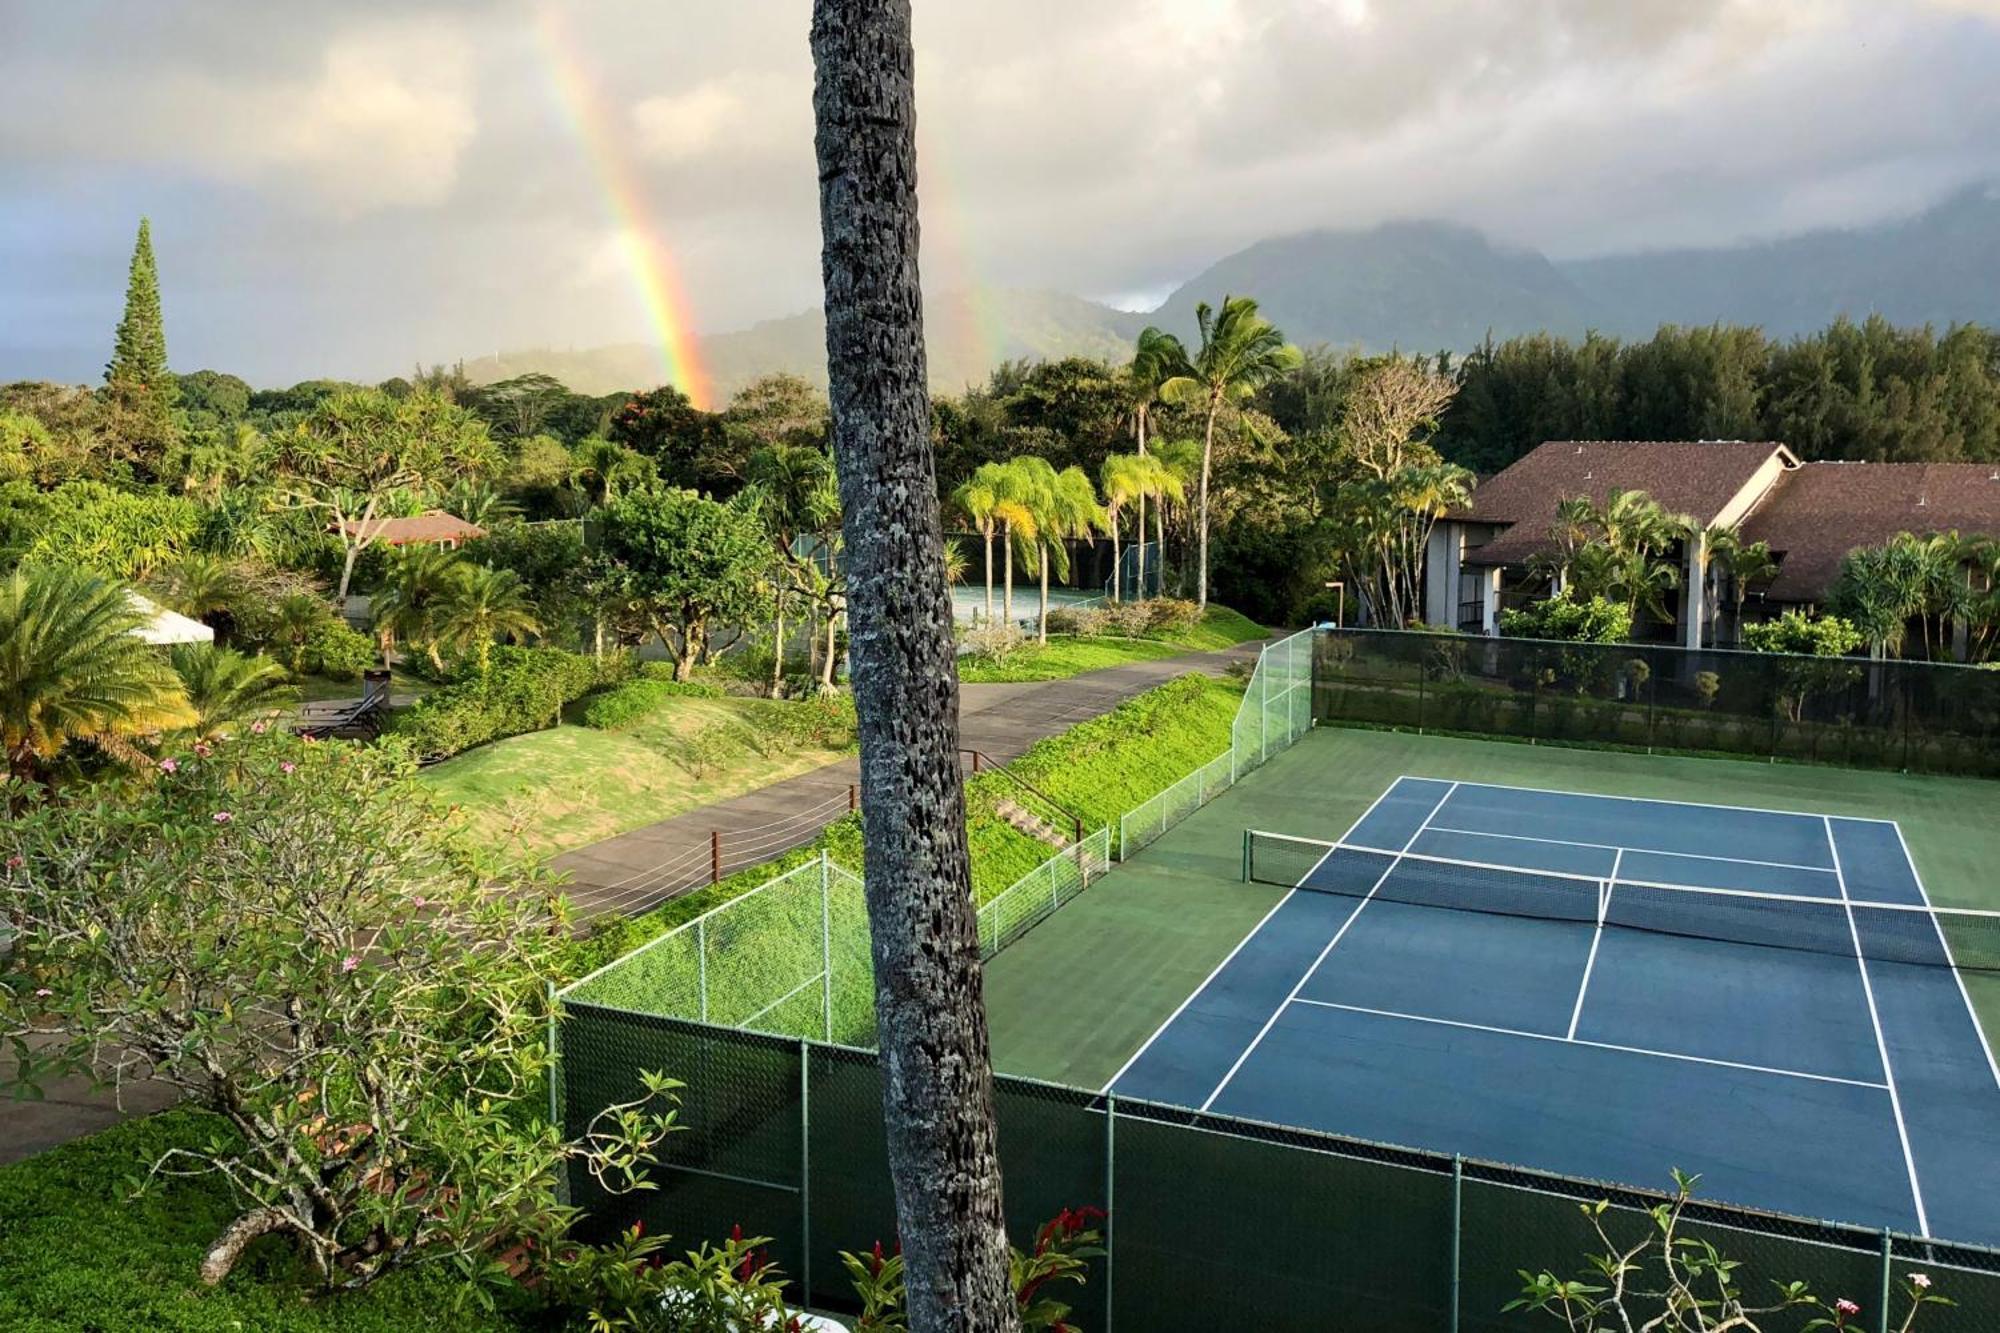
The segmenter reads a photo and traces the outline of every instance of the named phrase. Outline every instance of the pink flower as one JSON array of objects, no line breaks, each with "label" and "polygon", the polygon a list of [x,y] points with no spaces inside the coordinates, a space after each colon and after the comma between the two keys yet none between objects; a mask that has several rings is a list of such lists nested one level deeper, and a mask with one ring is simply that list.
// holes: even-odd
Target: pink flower
[{"label": "pink flower", "polygon": [[1845,1298],[1841,1298],[1836,1301],[1835,1308],[1837,1313],[1843,1316],[1855,1316],[1861,1312],[1861,1307],[1856,1303]]},{"label": "pink flower", "polygon": [[351,973],[358,969],[359,961],[357,956],[350,954],[344,958],[341,964],[341,972],[346,973]]},{"label": "pink flower", "polygon": [[229,811],[218,811],[212,817],[214,823],[218,825],[225,825],[230,823],[234,817]]},{"label": "pink flower", "polygon": [[8,869],[12,870],[21,868],[25,863],[23,857],[17,854],[9,857],[6,863]]},{"label": "pink flower", "polygon": [[169,757],[159,761],[158,766],[161,771],[171,774],[178,770],[179,763],[176,759]]},{"label": "pink flower", "polygon": [[418,895],[413,898],[412,902],[414,907],[421,909],[427,906],[427,900],[423,895]]},{"label": "pink flower", "polygon": [[253,723],[251,727],[252,733],[262,735],[267,729],[267,723],[260,720]]},{"label": "pink flower", "polygon": [[201,742],[197,742],[193,747],[195,753],[198,757],[207,758],[211,753],[211,748],[205,743]]},{"label": "pink flower", "polygon": [[280,766],[282,772],[288,775],[294,772],[296,768],[296,764],[290,761],[284,761]]},{"label": "pink flower", "polygon": [[1924,1273],[1911,1273],[1908,1278],[1912,1286],[1919,1290],[1927,1290],[1931,1285],[1931,1279]]},{"label": "pink flower", "polygon": [[36,990],[34,994],[36,998],[46,998],[54,994],[50,988],[43,987]]}]

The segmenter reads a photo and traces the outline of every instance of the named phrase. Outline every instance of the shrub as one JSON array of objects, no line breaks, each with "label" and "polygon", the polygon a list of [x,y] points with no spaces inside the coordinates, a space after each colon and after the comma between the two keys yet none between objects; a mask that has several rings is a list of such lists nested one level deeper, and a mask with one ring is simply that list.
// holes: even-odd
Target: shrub
[{"label": "shrub", "polygon": [[995,623],[981,625],[967,631],[961,640],[967,651],[973,655],[998,661],[1024,645],[1028,638],[1016,625]]},{"label": "shrub", "polygon": [[1581,642],[1614,643],[1625,641],[1631,633],[1632,614],[1629,609],[1597,595],[1580,602],[1567,593],[1518,610],[1501,611],[1500,625],[1503,636]]},{"label": "shrub", "polygon": [[336,680],[352,680],[377,662],[376,644],[369,636],[353,629],[343,621],[329,617],[308,631],[304,647],[304,660],[307,671]]},{"label": "shrub", "polygon": [[1093,636],[1105,633],[1106,612],[1095,609],[1080,607],[1059,607],[1051,609],[1048,619],[1049,632],[1055,634]]},{"label": "shrub", "polygon": [[793,748],[842,749],[854,742],[857,725],[854,702],[849,694],[825,692],[786,706],[776,717],[768,730],[780,744]]},{"label": "shrub", "polygon": [[728,692],[721,687],[710,682],[676,680],[675,675],[675,666],[672,662],[660,661],[651,661],[638,664],[637,673],[638,678],[674,687],[670,693],[686,697],[714,698],[723,696]]},{"label": "shrub", "polygon": [[1170,634],[1190,630],[1202,620],[1202,610],[1195,601],[1169,598],[1158,598],[1133,605],[1145,611],[1147,630],[1154,633]]},{"label": "shrub", "polygon": [[487,741],[557,724],[563,707],[598,685],[598,664],[588,657],[556,649],[495,646],[487,673],[462,678],[422,699],[397,717],[391,730],[407,739],[418,755],[428,759],[443,758]]},{"label": "shrub", "polygon": [[711,698],[721,697],[723,691],[713,684],[641,678],[614,687],[592,697],[585,706],[581,718],[584,725],[598,730],[617,730],[633,724],[657,711],[668,699],[676,697]]},{"label": "shrub", "polygon": [[1849,621],[1837,616],[1812,617],[1798,610],[1790,610],[1774,620],[1744,624],[1741,636],[1746,647],[1759,652],[1798,654],[1812,656],[1841,656],[1855,652],[1866,642],[1861,632]]}]

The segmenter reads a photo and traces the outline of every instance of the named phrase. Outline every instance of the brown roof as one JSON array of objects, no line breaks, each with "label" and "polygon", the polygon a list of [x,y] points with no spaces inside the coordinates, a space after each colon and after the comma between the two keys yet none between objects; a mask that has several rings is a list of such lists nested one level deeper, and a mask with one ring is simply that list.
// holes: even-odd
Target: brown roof
[{"label": "brown roof", "polygon": [[1779,571],[1764,595],[1771,601],[1797,603],[1822,601],[1847,553],[1858,547],[1880,545],[1903,531],[1923,536],[1944,531],[2000,536],[2000,467],[1984,464],[1853,463],[1825,462],[1805,464],[1785,474],[1742,525],[1745,539],[1765,541],[1781,559]]},{"label": "brown roof", "polygon": [[1548,533],[1560,501],[1583,495],[1601,503],[1612,490],[1644,491],[1671,514],[1689,514],[1708,525],[1782,445],[1771,442],[1709,441],[1552,441],[1541,445],[1474,489],[1472,506],[1449,516],[1464,521],[1512,525],[1490,542],[1466,553],[1468,564],[1517,566],[1548,545]]},{"label": "brown roof", "polygon": [[[379,530],[378,542],[390,546],[447,541],[463,541],[486,535],[482,527],[441,511],[435,511],[416,517],[369,521],[365,526],[370,533]],[[354,534],[361,532],[364,525],[356,520],[339,525],[343,533]]]}]

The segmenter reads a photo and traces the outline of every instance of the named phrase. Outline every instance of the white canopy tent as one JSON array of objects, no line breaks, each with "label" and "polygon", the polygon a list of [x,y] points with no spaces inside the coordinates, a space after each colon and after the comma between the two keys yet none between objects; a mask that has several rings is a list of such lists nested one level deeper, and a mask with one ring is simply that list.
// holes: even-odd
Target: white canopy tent
[{"label": "white canopy tent", "polygon": [[214,630],[196,620],[161,606],[135,592],[127,592],[134,610],[145,618],[145,622],[132,632],[149,644],[160,645],[214,641]]}]

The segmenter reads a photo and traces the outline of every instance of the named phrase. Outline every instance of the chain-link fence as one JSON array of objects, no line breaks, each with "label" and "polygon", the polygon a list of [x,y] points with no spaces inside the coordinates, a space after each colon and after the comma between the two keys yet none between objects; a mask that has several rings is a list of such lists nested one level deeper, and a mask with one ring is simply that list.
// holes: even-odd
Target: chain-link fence
[{"label": "chain-link fence", "polygon": [[[995,1079],[1009,1233],[1019,1246],[1062,1207],[1104,1207],[1108,1255],[1094,1262],[1071,1324],[1084,1329],[1254,1328],[1260,1330],[1527,1330],[1547,1320],[1501,1310],[1521,1289],[1520,1269],[1577,1276],[1595,1243],[1578,1203],[1611,1199],[1605,1225],[1617,1241],[1643,1237],[1660,1196],[1563,1177],[1198,1113],[1004,1076]],[[640,1093],[639,1071],[661,1071],[683,1080],[682,1131],[669,1139],[657,1190],[612,1197],[580,1170],[570,1181],[572,1196],[601,1233],[639,1221],[690,1246],[740,1227],[767,1237],[798,1298],[836,1309],[852,1304],[837,1252],[895,1240],[876,1057],[868,1052],[572,1002],[561,1028],[558,1112],[569,1134],[581,1133],[602,1108]],[[1854,1329],[1893,1328],[1884,1297],[1889,1280],[1920,1270],[1957,1305],[1925,1311],[1924,1333],[2000,1331],[2000,1252],[1700,1203],[1689,1211],[1688,1234],[1705,1236],[1744,1266],[1733,1276],[1754,1297],[1775,1281],[1806,1281],[1823,1298],[1848,1297],[1864,1307]]]},{"label": "chain-link fence", "polygon": [[982,957],[988,959],[1085,890],[1095,878],[1108,868],[1110,857],[1110,829],[1104,826],[1054,855],[979,908],[976,928]]},{"label": "chain-link fence", "polygon": [[1234,784],[1235,758],[1233,749],[1226,751],[1122,816],[1119,825],[1118,854],[1121,860],[1127,859]]},{"label": "chain-link fence", "polygon": [[1603,747],[1741,755],[1851,766],[2000,777],[2000,672],[1951,664],[1800,656],[1645,645],[1563,643],[1418,632],[1325,629],[1317,632],[1313,653],[1314,715],[1321,722],[1360,723]]}]

